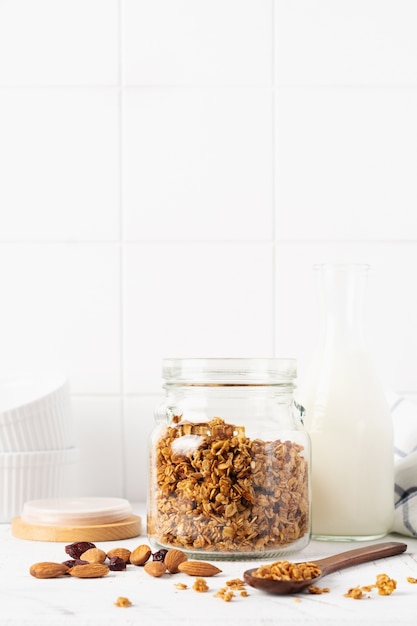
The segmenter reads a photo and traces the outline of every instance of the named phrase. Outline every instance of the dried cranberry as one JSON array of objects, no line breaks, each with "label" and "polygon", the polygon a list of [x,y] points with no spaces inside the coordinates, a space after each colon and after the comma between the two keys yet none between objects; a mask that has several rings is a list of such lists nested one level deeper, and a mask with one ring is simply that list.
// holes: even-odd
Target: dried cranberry
[{"label": "dried cranberry", "polygon": [[79,542],[75,542],[66,546],[65,547],[65,552],[73,559],[79,559],[82,554],[89,549],[96,547],[94,543],[83,541]]},{"label": "dried cranberry", "polygon": [[64,561],[63,564],[70,568],[76,565],[83,565],[88,564],[88,561],[86,561],[79,559],[69,559],[71,560]]},{"label": "dried cranberry", "polygon": [[152,557],[153,561],[159,561],[164,562],[166,554],[167,554],[168,550],[166,549],[162,549],[152,554]]},{"label": "dried cranberry", "polygon": [[110,558],[108,566],[111,571],[121,571],[126,569],[126,562],[122,558],[118,556],[115,556]]}]

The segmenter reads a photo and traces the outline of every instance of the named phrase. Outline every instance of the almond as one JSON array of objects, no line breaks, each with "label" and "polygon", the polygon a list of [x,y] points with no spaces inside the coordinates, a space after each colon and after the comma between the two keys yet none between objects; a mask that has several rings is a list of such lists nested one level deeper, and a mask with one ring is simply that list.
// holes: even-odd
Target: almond
[{"label": "almond", "polygon": [[110,570],[108,566],[100,563],[88,563],[85,565],[78,565],[70,568],[68,573],[72,576],[79,578],[95,578],[102,577],[108,574]]},{"label": "almond", "polygon": [[164,561],[167,568],[170,573],[176,573],[180,570],[178,568],[179,564],[187,560],[188,558],[186,554],[182,551],[178,549],[171,549],[166,553]]},{"label": "almond", "polygon": [[106,558],[106,553],[102,550],[98,548],[90,548],[81,555],[80,559],[88,562],[89,563],[103,563]]},{"label": "almond", "polygon": [[65,574],[70,570],[67,566],[61,563],[49,562],[39,562],[31,566],[29,571],[31,575],[37,578],[54,578]]},{"label": "almond", "polygon": [[113,557],[118,557],[122,559],[125,563],[128,563],[130,559],[131,551],[125,548],[114,548],[107,552],[107,556],[110,560]]},{"label": "almond", "polygon": [[207,577],[213,576],[223,571],[218,568],[210,563],[202,561],[190,561],[186,560],[178,565],[178,570],[183,573],[187,574],[191,576]]},{"label": "almond", "polygon": [[166,566],[164,562],[160,561],[151,561],[147,563],[146,563],[144,567],[145,571],[152,576],[157,577],[159,577],[163,575],[166,571]]},{"label": "almond", "polygon": [[145,564],[148,560],[151,555],[151,549],[147,544],[142,544],[133,550],[130,555],[130,563],[140,566]]}]

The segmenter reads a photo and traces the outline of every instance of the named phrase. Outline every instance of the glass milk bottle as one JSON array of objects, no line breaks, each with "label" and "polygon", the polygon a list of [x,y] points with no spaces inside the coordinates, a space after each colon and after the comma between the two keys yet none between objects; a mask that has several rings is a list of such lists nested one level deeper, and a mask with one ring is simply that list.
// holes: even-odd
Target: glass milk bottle
[{"label": "glass milk bottle", "polygon": [[394,474],[392,422],[385,396],[364,343],[364,308],[369,266],[352,264],[325,264],[314,267],[319,287],[322,326],[318,350],[313,363],[310,381],[303,399],[306,411],[305,424],[310,435],[312,448],[312,535],[316,538],[339,540],[369,540],[384,536],[390,529],[394,507]]}]

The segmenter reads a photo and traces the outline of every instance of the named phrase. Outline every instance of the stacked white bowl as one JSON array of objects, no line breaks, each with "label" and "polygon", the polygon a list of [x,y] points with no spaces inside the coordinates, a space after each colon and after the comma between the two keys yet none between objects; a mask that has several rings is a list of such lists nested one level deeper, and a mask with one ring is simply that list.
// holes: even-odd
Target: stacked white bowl
[{"label": "stacked white bowl", "polygon": [[24,503],[29,500],[70,495],[72,475],[79,451],[74,445],[68,380],[61,374],[40,373],[40,374],[0,379],[0,523],[10,522],[13,518],[21,513]]}]

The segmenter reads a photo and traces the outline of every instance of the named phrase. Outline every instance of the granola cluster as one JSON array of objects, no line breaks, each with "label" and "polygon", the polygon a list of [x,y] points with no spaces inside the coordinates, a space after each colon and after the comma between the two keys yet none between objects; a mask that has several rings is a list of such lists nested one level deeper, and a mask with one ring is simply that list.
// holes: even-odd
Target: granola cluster
[{"label": "granola cluster", "polygon": [[151,472],[151,505],[148,518],[148,533],[161,544],[191,550],[218,552],[262,552],[282,548],[302,538],[309,530],[308,464],[303,454],[303,446],[290,441],[250,439],[246,436],[244,427],[226,423],[222,418],[217,418],[205,423],[182,422],[168,427],[157,442]]},{"label": "granola cluster", "polygon": [[313,595],[320,595],[324,593],[328,593],[330,592],[330,588],[326,587],[319,587],[315,585],[310,585],[307,589],[308,593],[312,594]]},{"label": "granola cluster", "polygon": [[377,590],[379,595],[391,595],[396,588],[397,584],[396,580],[392,579],[386,574],[377,574],[375,585],[358,586],[350,589],[343,596],[348,597],[355,599],[361,599],[368,593],[375,589]]},{"label": "granola cluster", "polygon": [[254,577],[282,581],[301,581],[314,579],[321,575],[321,570],[318,565],[312,562],[292,563],[288,561],[276,561],[275,563],[262,565],[253,573]]},{"label": "granola cluster", "polygon": [[209,589],[209,587],[207,583],[204,578],[198,577],[195,581],[193,585],[194,592],[195,591],[201,593],[207,592]]},{"label": "granola cluster", "polygon": [[248,597],[249,595],[246,589],[246,584],[242,579],[237,578],[237,579],[228,580],[225,587],[220,588],[216,594],[213,596],[226,602],[230,602],[236,596],[235,592],[239,592],[241,597]]}]

